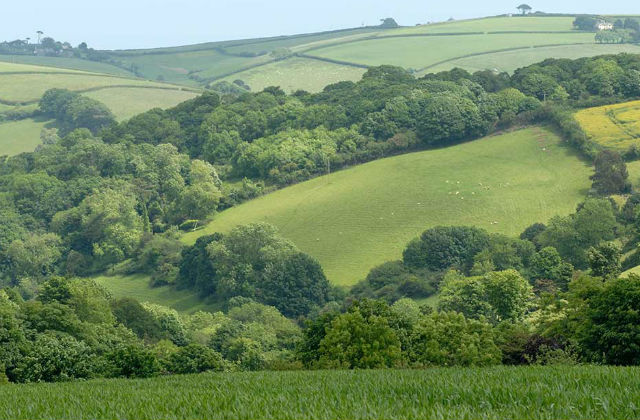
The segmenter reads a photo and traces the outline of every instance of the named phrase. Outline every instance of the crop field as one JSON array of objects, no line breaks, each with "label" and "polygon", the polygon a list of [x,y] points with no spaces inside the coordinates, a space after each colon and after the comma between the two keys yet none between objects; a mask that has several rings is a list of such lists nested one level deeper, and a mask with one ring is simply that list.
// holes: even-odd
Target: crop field
[{"label": "crop field", "polygon": [[524,34],[493,34],[395,38],[380,38],[373,40],[366,40],[311,50],[308,54],[315,56],[367,65],[373,65],[392,64],[416,70],[420,70],[443,61],[461,57],[470,54],[486,53],[498,50],[555,44],[568,44],[593,43],[593,33],[577,33],[541,34],[536,33]]},{"label": "crop field", "polygon": [[589,108],[578,111],[575,115],[575,117],[587,134],[591,140],[605,147],[616,150],[624,151],[634,144],[638,144],[640,137],[640,101],[632,101],[632,102]]},{"label": "crop field", "polygon": [[320,261],[330,281],[337,284],[351,285],[364,278],[371,268],[386,261],[398,259],[407,243],[427,228],[437,225],[474,225],[495,232],[516,235],[533,222],[546,221],[553,215],[571,213],[584,197],[590,185],[589,176],[592,170],[587,163],[580,160],[552,133],[542,128],[534,127],[446,148],[403,155],[379,160],[340,171],[283,189],[219,213],[210,224],[200,230],[184,235],[185,242],[192,243],[201,235],[227,231],[237,225],[255,222],[268,222],[278,227],[282,235],[292,240],[300,248]]},{"label": "crop field", "polygon": [[15,155],[20,153],[33,151],[37,145],[41,143],[40,137],[40,133],[46,122],[38,121],[31,119],[0,123],[0,156],[5,155]]},{"label": "crop field", "polygon": [[116,298],[133,298],[141,302],[148,302],[165,306],[170,307],[184,313],[190,314],[200,310],[209,311],[215,311],[220,309],[217,306],[208,304],[204,301],[194,292],[186,290],[179,290],[166,286],[151,288],[149,285],[150,277],[147,275],[140,274],[138,275],[104,275],[91,278],[107,290]]},{"label": "crop field", "polygon": [[551,367],[437,368],[421,370],[378,370],[210,373],[142,379],[97,380],[51,384],[0,385],[0,419],[22,420],[69,419],[234,419],[427,419],[632,419],[640,417],[640,407],[634,403],[640,400],[640,371],[639,367],[565,366]]},{"label": "crop field", "polygon": [[84,95],[95,99],[105,104],[114,114],[118,120],[126,119],[153,108],[169,108],[194,97],[198,94],[197,93],[183,90],[144,88],[126,87],[128,88],[112,88],[99,90],[85,93]]},{"label": "crop field", "polygon": [[260,91],[268,86],[279,86],[287,92],[293,92],[299,89],[315,92],[321,91],[327,85],[341,81],[349,80],[354,81],[360,80],[366,69],[342,65],[311,59],[297,57],[289,60],[280,61],[235,74],[225,80],[231,81],[241,79],[255,92]]},{"label": "crop field", "polygon": [[568,45],[545,47],[526,48],[501,52],[481,54],[463,58],[455,59],[430,67],[421,74],[448,70],[454,67],[462,68],[471,72],[488,69],[511,73],[518,68],[539,62],[549,58],[562,58],[575,59],[583,57],[588,57],[606,54],[614,54],[623,53],[640,54],[640,46],[629,44],[615,44],[611,45],[599,44],[585,44],[581,45]]}]

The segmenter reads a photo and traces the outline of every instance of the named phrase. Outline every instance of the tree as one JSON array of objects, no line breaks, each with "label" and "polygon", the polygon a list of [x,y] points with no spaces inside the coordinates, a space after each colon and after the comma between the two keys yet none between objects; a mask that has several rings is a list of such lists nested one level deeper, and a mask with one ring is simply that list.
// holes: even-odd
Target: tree
[{"label": "tree", "polygon": [[329,283],[324,274],[321,266],[315,259],[303,253],[295,253],[268,265],[265,269],[262,280],[257,286],[256,292],[262,302],[275,307],[286,316],[295,317],[308,314],[313,307],[321,307],[329,300]]},{"label": "tree", "polygon": [[465,278],[461,276],[452,275],[446,276],[441,287],[438,308],[443,311],[453,311],[461,313],[468,317],[475,318],[485,317],[495,324],[502,321],[517,321],[522,319],[530,306],[530,302],[533,296],[531,285],[515,270],[507,270],[499,272],[491,272],[481,277],[475,277]]},{"label": "tree", "polygon": [[417,239],[410,242],[403,253],[403,261],[408,267],[423,268],[428,268],[432,270],[444,270],[451,267],[467,271],[473,263],[473,257],[489,244],[489,234],[480,228],[460,226],[445,227],[439,226],[427,230]]},{"label": "tree", "polygon": [[19,239],[12,242],[7,250],[7,254],[10,259],[12,268],[11,273],[16,280],[23,275],[38,280],[54,272],[55,266],[57,262],[62,256],[62,243],[61,239],[58,235],[51,233],[40,234],[30,233],[23,239]]},{"label": "tree", "polygon": [[381,23],[380,28],[398,28],[399,26],[395,20],[396,19],[390,18],[383,18],[385,19],[380,19]]},{"label": "tree", "polygon": [[578,330],[580,343],[589,358],[594,361],[620,365],[640,365],[640,291],[640,277],[632,274],[626,278],[614,279],[606,283],[602,289],[596,289],[588,300],[585,320]]},{"label": "tree", "polygon": [[614,151],[604,150],[597,154],[595,162],[595,173],[590,177],[593,181],[592,188],[602,195],[629,193],[631,185],[628,179],[628,173],[626,165],[620,154]]},{"label": "tree", "polygon": [[353,305],[347,313],[340,315],[333,319],[319,347],[320,364],[329,367],[353,369],[368,369],[388,367],[392,367],[399,363],[402,357],[400,342],[396,334],[385,317],[374,313],[362,313],[357,305]]},{"label": "tree", "polygon": [[621,249],[615,242],[604,242],[595,247],[590,247],[587,253],[590,267],[592,271],[592,275],[608,279],[615,278],[620,274],[621,268]]},{"label": "tree", "polygon": [[532,9],[532,7],[527,4],[522,4],[518,6],[517,5],[517,9],[522,13],[520,14],[524,15],[531,11]]},{"label": "tree", "polygon": [[557,288],[561,290],[566,291],[569,282],[573,272],[573,267],[568,263],[563,262],[561,257],[557,250],[553,247],[549,246],[542,249],[533,256],[531,262],[530,274],[533,281],[546,280],[552,281]]}]

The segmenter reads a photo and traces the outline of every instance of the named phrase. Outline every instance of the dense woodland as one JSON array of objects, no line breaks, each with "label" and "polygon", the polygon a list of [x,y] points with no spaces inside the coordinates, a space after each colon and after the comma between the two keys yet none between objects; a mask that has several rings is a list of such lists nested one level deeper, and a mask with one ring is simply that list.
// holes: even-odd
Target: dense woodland
[{"label": "dense woodland", "polygon": [[[471,73],[458,69],[417,78],[400,68],[384,66],[369,69],[361,81],[336,83],[315,94],[300,91],[288,96],[276,86],[262,92],[221,95],[211,91],[168,110],[155,109],[118,124],[101,103],[61,89],[48,91],[40,102],[40,112],[56,119],[58,129],[45,130],[38,150],[0,160],[0,375],[17,382],[120,376],[133,377],[214,370],[405,367],[539,363],[582,363],[638,364],[637,333],[640,278],[617,279],[622,269],[640,264],[638,221],[640,196],[631,190],[623,157],[591,145],[569,114],[574,107],[617,102],[640,96],[640,56],[622,54],[574,60],[551,60],[517,70],[512,76],[485,71]],[[470,227],[434,227],[407,245],[401,261],[383,262],[350,291],[330,285],[320,265],[267,224],[241,226],[224,235],[203,236],[191,247],[179,241],[180,230],[193,230],[221,210],[274,189],[351,165],[408,151],[449,145],[531,123],[547,123],[557,128],[571,144],[595,161],[592,195],[571,214],[532,225],[516,239]],[[222,312],[183,315],[164,307],[114,298],[86,277],[107,270],[118,273],[150,273],[152,285],[191,289],[219,304]],[[622,208],[608,198],[607,194],[633,193]],[[437,311],[413,301],[433,296],[438,291]],[[636,157],[632,150],[624,158]]]}]

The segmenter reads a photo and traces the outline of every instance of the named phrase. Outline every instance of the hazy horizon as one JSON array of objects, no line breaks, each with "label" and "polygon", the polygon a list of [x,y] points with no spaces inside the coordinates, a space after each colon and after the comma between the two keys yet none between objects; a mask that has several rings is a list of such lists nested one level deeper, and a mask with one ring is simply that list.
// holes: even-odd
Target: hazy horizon
[{"label": "hazy horizon", "polygon": [[[399,24],[409,26],[421,23],[443,21],[449,18],[464,19],[516,12],[515,7],[522,1],[490,0],[480,3],[469,0],[459,0],[433,6],[431,2],[412,0],[398,0],[392,4],[379,0],[353,0],[348,2],[332,0],[309,4],[288,0],[261,1],[257,0],[222,0],[214,2],[207,0],[141,0],[135,1],[113,0],[109,3],[95,4],[79,0],[62,0],[58,2],[37,0],[24,4],[6,4],[2,15],[11,17],[0,28],[0,41],[27,38],[36,39],[36,30],[42,30],[47,36],[76,45],[83,41],[97,49],[117,49],[163,47],[227,40],[285,35],[323,31],[378,24],[380,18],[393,17]],[[550,0],[528,2],[536,12],[559,13],[635,14],[640,13],[630,0],[602,2],[591,0],[550,1]]]}]

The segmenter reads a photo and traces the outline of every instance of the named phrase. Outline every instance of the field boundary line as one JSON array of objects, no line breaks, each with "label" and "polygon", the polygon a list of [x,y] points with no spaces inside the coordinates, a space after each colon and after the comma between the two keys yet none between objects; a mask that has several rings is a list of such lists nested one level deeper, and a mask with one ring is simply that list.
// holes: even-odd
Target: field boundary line
[{"label": "field boundary line", "polygon": [[[72,92],[80,94],[102,90],[122,88],[133,89],[153,89],[158,90],[179,91],[183,91],[195,93],[200,93],[203,91],[187,87],[175,87],[153,86],[124,85],[123,85],[110,85],[106,86],[101,86],[77,90],[72,90]],[[25,101],[12,101],[0,98],[0,104],[11,106],[21,106],[30,105],[38,103],[40,99]]]},{"label": "field boundary line", "polygon": [[547,44],[531,46],[523,47],[516,47],[486,51],[484,52],[472,53],[444,60],[434,63],[422,68],[415,70],[416,73],[419,73],[439,65],[465,58],[505,52],[523,50],[539,48],[543,48],[563,46],[580,45],[590,45],[596,43],[584,42],[582,43],[558,44]]}]

